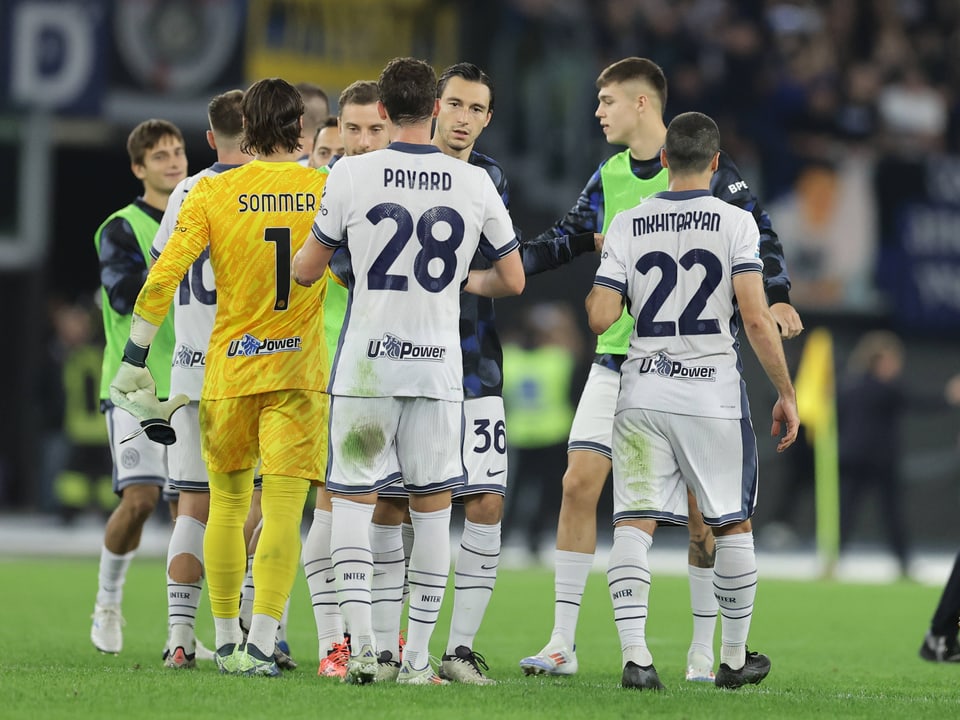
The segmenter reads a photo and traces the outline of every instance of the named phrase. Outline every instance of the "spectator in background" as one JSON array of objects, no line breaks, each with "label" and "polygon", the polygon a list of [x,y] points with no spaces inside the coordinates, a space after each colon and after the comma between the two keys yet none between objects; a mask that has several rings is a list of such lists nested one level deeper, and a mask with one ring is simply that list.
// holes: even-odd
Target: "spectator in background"
[{"label": "spectator in background", "polygon": [[514,536],[521,536],[530,554],[537,556],[545,530],[552,531],[556,524],[559,507],[555,484],[566,468],[566,444],[574,412],[571,396],[574,376],[583,354],[584,344],[571,308],[566,302],[536,304],[524,314],[520,330],[504,347],[504,400],[508,445],[511,449],[510,482],[516,489],[509,501],[503,525]]},{"label": "spectator in background", "polygon": [[864,335],[851,352],[846,375],[839,384],[837,396],[841,494],[840,513],[841,549],[848,544],[863,497],[868,491],[875,491],[879,500],[885,537],[897,559],[901,575],[907,576],[909,567],[908,535],[904,520],[902,479],[900,473],[902,458],[900,436],[902,419],[907,410],[941,410],[960,403],[960,374],[951,379],[941,394],[925,396],[916,390],[905,387],[902,377],[904,366],[904,347],[899,337],[888,331],[874,331]]}]

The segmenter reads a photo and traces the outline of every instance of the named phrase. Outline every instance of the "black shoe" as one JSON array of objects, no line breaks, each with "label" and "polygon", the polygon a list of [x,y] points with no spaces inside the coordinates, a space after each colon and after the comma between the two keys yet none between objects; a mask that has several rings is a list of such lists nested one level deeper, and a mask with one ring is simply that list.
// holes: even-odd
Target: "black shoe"
[{"label": "black shoe", "polygon": [[297,668],[298,664],[294,661],[290,655],[290,651],[289,644],[285,641],[278,640],[275,644],[274,656],[273,658],[278,667],[285,670],[292,670]]},{"label": "black shoe", "polygon": [[960,662],[960,645],[956,636],[944,635],[936,635],[928,631],[925,636],[924,641],[919,650],[919,656],[923,659],[933,662],[950,663]]},{"label": "black shoe", "polygon": [[771,668],[770,658],[765,655],[747,650],[745,663],[742,668],[735,670],[731,669],[726,663],[721,663],[715,678],[715,687],[735,689],[747,684],[758,684],[767,676]]},{"label": "black shoe", "polygon": [[656,670],[652,664],[648,666],[640,666],[629,660],[624,667],[621,680],[621,687],[626,688],[632,688],[640,690],[663,690],[664,687],[660,680]]}]

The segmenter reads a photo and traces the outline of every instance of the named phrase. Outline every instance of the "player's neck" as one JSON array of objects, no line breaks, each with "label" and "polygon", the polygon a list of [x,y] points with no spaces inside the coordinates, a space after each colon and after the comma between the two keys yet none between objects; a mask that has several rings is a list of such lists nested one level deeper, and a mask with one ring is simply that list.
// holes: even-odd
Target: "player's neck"
[{"label": "player's neck", "polygon": [[454,149],[443,143],[437,135],[433,140],[433,144],[445,154],[451,157],[464,161],[469,161],[470,156],[474,145],[472,144],[460,150]]},{"label": "player's neck", "polygon": [[170,193],[165,193],[149,187],[145,187],[142,199],[145,203],[151,207],[161,211],[165,211]]},{"label": "player's neck", "polygon": [[666,133],[666,128],[661,121],[650,127],[639,127],[628,142],[631,157],[636,160],[647,161],[659,156],[659,152],[665,141]]},{"label": "player's neck", "polygon": [[427,145],[431,145],[431,133],[432,127],[431,122],[423,122],[406,125],[394,125],[391,135],[391,142]]},{"label": "player's neck", "polygon": [[301,156],[299,151],[293,152],[279,152],[268,154],[257,154],[253,159],[263,162],[298,162]]},{"label": "player's neck", "polygon": [[710,187],[710,182],[713,172],[706,173],[701,173],[677,175],[670,174],[668,188],[670,192],[677,192],[703,190],[709,191]]}]

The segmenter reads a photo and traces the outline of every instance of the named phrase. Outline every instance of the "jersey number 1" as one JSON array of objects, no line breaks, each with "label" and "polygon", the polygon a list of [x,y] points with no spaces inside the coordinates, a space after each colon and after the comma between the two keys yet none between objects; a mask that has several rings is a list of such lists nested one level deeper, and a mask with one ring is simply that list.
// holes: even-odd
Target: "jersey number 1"
[{"label": "jersey number 1", "polygon": [[276,273],[274,310],[281,311],[286,310],[288,306],[291,287],[291,229],[286,227],[267,227],[264,232],[264,242],[275,243],[275,265]]}]

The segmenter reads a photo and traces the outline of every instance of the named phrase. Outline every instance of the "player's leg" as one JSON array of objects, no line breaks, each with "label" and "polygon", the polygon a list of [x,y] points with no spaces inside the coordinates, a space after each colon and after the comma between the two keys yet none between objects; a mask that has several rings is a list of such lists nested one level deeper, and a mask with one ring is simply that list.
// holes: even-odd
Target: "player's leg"
[{"label": "player's leg", "polygon": [[378,672],[378,655],[372,621],[372,591],[373,557],[369,530],[379,489],[397,480],[391,473],[397,465],[395,429],[400,420],[401,402],[394,398],[359,398],[335,396],[330,399],[330,461],[326,487],[332,494],[331,554],[338,600],[345,624],[351,631],[351,653],[346,681],[357,683],[373,682]]},{"label": "player's leg", "polygon": [[526,674],[568,675],[576,673],[578,666],[575,653],[575,641],[580,605],[593,561],[597,537],[596,511],[601,493],[611,469],[611,443],[613,420],[619,388],[619,372],[594,363],[583,390],[571,428],[566,470],[562,482],[563,490],[558,522],[555,563],[555,617],[550,641],[538,654],[521,659],[520,665]]},{"label": "player's leg", "polygon": [[622,655],[621,687],[642,690],[659,690],[663,688],[646,641],[646,628],[651,579],[648,555],[658,522],[686,523],[687,494],[669,436],[665,431],[665,414],[632,409],[618,413],[613,430],[614,509],[614,542],[608,562],[607,578]]},{"label": "player's leg", "polygon": [[245,522],[249,512],[253,490],[254,469],[258,459],[258,439],[259,395],[239,398],[202,402],[200,408],[201,449],[208,471],[210,491],[210,508],[204,537],[203,554],[209,598],[214,619],[216,652],[215,659],[221,672],[239,673],[243,638],[239,617],[240,594],[246,567]]},{"label": "player's leg", "polygon": [[112,408],[105,413],[114,465],[113,487],[120,500],[106,524],[98,574],[98,586],[90,638],[95,647],[104,653],[120,653],[123,644],[122,631],[123,621],[121,610],[124,583],[129,565],[140,543],[143,525],[154,511],[167,476],[166,459],[166,448],[141,435],[121,445],[120,440],[139,426],[135,418],[124,410]]},{"label": "player's leg", "polygon": [[315,508],[311,525],[303,545],[302,559],[317,630],[319,662],[318,675],[343,679],[346,675],[349,651],[345,642],[343,621],[337,600],[331,553],[332,495],[322,486],[317,488]]},{"label": "player's leg", "polygon": [[243,585],[241,590],[240,611],[240,622],[244,633],[248,632],[252,617],[254,596],[252,568],[253,560],[262,527],[262,509],[261,505],[262,487],[262,480],[261,463],[258,461],[254,476],[254,491],[251,501],[251,505],[244,526],[244,538],[247,555],[246,570]]},{"label": "player's leg", "polygon": [[754,511],[757,493],[757,458],[756,441],[749,419],[724,419],[681,416],[674,416],[674,434],[681,471],[695,495],[705,523],[712,527],[716,540],[714,584],[721,617],[721,640],[720,663],[715,680],[717,687],[735,688],[747,683],[759,683],[770,670],[770,660],[764,655],[748,651],[747,644],[757,587],[757,566],[750,518]]},{"label": "player's leg", "polygon": [[[451,489],[464,483],[461,440],[463,416],[462,403],[420,398],[403,399],[403,408],[397,433],[398,456],[405,484],[410,494],[410,512],[415,538],[409,566],[410,601],[408,616],[408,637],[397,682],[413,684],[431,684],[448,682],[436,675],[429,661],[429,643],[439,615],[450,570],[450,541],[449,536]],[[450,429],[460,426],[461,434],[450,433]]]},{"label": "player's leg", "polygon": [[407,562],[404,552],[402,533],[402,524],[408,513],[408,501],[407,492],[402,485],[402,480],[379,491],[370,529],[374,569],[372,585],[372,621],[378,652],[378,681],[395,681],[401,665],[401,650],[399,642]]},{"label": "player's leg", "polygon": [[686,680],[697,682],[714,682],[713,664],[714,660],[713,647],[718,606],[713,587],[714,575],[715,542],[712,531],[704,522],[694,495],[688,492],[688,529],[689,533],[688,572],[693,623],[693,634],[687,657]]},{"label": "player's leg", "polygon": [[484,658],[474,650],[474,643],[492,594],[496,580],[501,548],[501,521],[503,517],[506,480],[508,475],[503,402],[498,396],[465,400],[464,405],[465,430],[462,451],[466,483],[453,491],[453,497],[464,502],[465,520],[455,567],[454,600],[450,631],[445,652],[441,659],[440,676],[446,679],[471,684],[495,684],[483,672],[488,669]]},{"label": "player's leg", "polygon": [[960,553],[958,553],[950,575],[943,589],[931,622],[930,627],[919,650],[920,657],[931,662],[960,662],[960,643],[958,643],[958,624],[960,624]]},{"label": "player's leg", "polygon": [[196,646],[195,623],[203,582],[203,538],[209,510],[209,480],[201,455],[198,404],[192,403],[170,418],[177,435],[177,442],[168,449],[170,486],[179,493],[178,512],[168,546],[167,559],[168,638],[164,653],[164,666],[171,668],[188,668],[196,666]]}]

